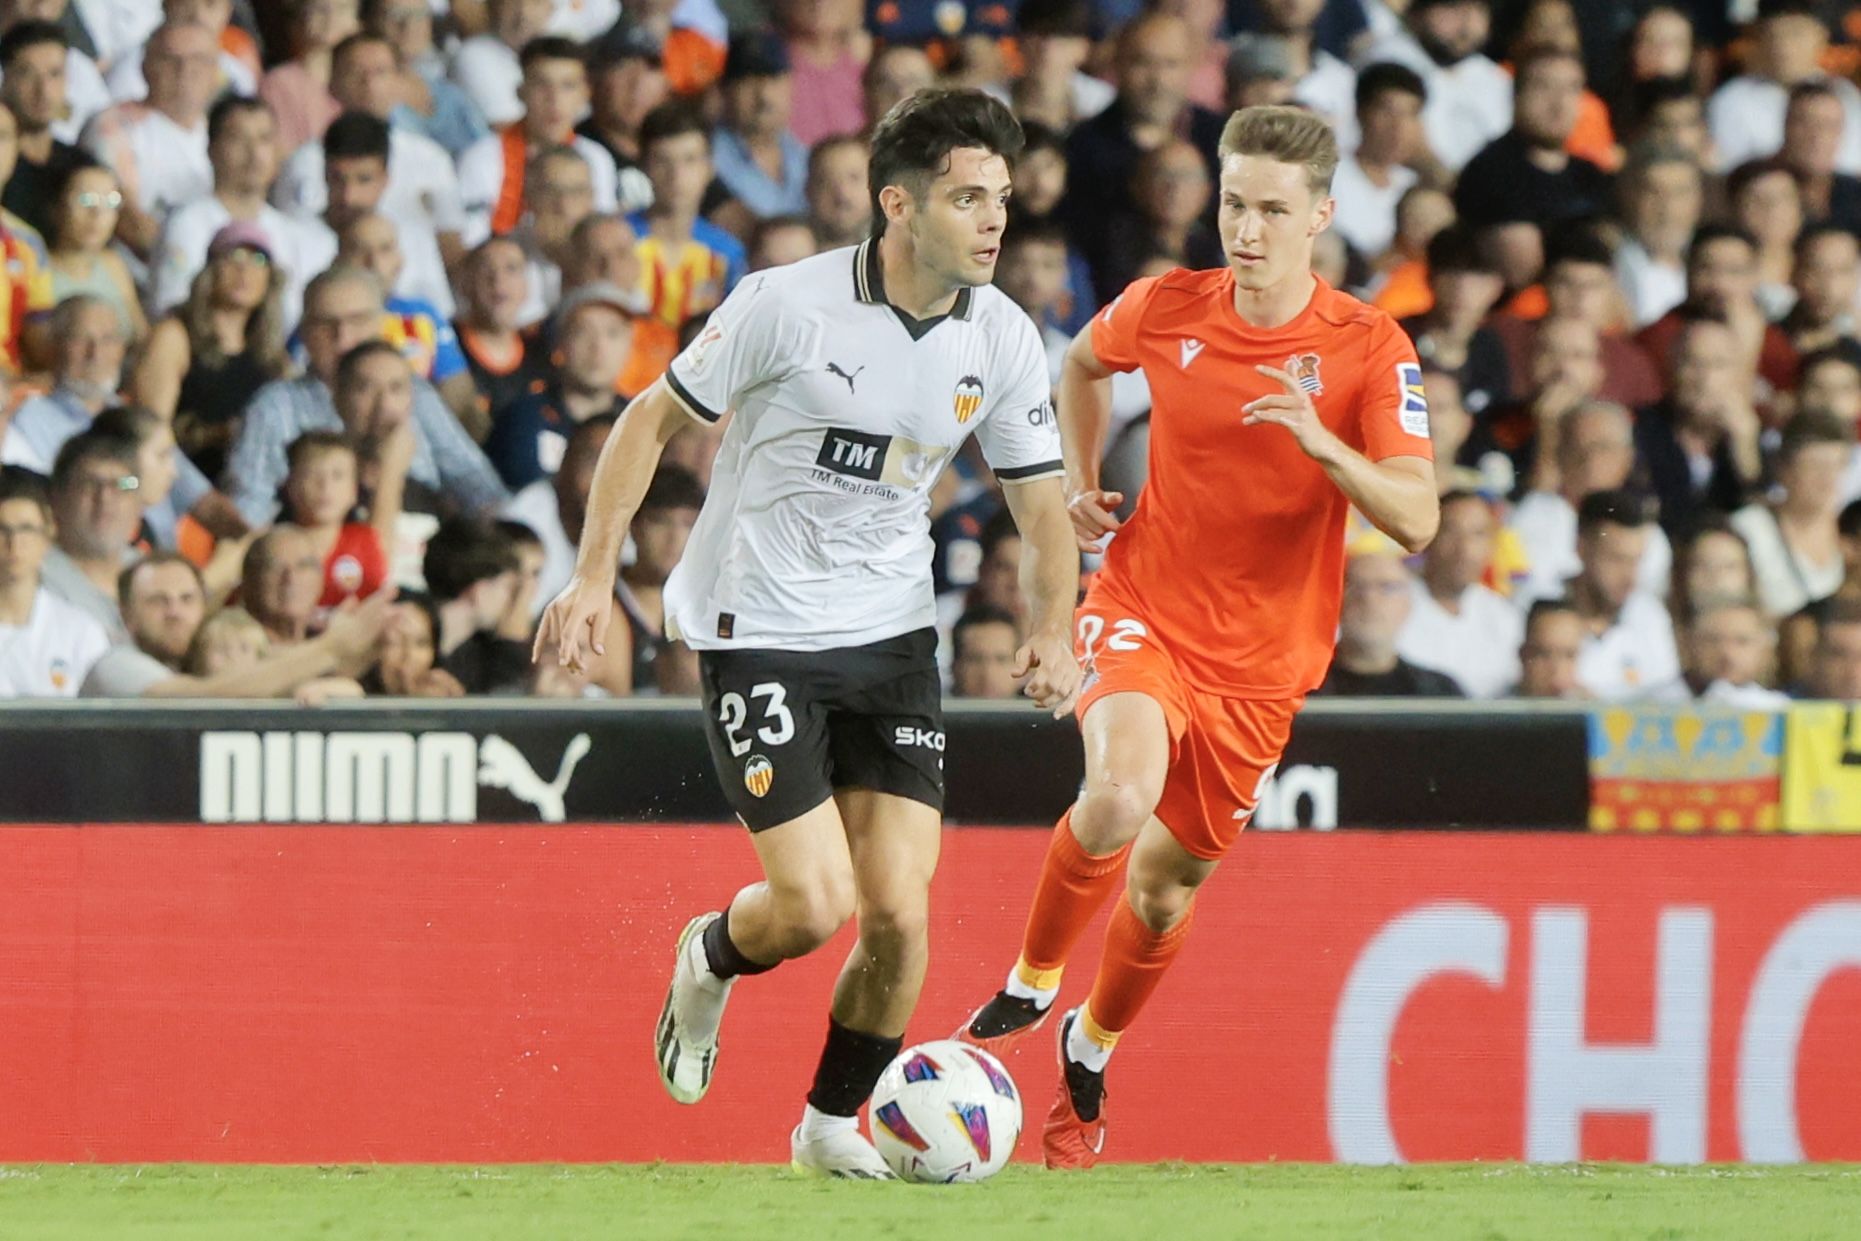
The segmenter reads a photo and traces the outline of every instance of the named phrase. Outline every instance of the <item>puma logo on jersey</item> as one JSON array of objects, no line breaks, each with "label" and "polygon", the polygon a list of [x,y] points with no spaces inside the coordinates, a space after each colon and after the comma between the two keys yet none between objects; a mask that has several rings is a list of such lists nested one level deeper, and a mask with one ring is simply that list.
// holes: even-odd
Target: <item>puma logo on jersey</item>
[{"label": "puma logo on jersey", "polygon": [[1204,342],[1191,338],[1185,338],[1180,342],[1181,356],[1181,368],[1186,370],[1205,348]]},{"label": "puma logo on jersey", "polygon": [[828,372],[841,378],[847,382],[850,396],[854,394],[854,386],[856,377],[866,369],[863,365],[850,374],[845,371],[835,363],[829,362],[826,368]]}]

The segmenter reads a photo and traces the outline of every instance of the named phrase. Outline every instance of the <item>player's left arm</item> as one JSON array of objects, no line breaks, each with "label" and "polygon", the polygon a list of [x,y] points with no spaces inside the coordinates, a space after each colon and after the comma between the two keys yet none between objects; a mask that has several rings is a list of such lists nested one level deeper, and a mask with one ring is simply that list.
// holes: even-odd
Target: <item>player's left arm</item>
[{"label": "player's left arm", "polygon": [[1022,692],[1058,718],[1071,710],[1081,683],[1081,671],[1074,654],[1071,623],[1079,588],[1079,559],[1072,522],[1067,508],[1064,480],[1055,475],[1018,483],[1009,481],[1003,488],[1006,502],[1023,542],[1019,584],[1030,605],[1030,632],[1016,655],[1015,677],[1029,677]]}]

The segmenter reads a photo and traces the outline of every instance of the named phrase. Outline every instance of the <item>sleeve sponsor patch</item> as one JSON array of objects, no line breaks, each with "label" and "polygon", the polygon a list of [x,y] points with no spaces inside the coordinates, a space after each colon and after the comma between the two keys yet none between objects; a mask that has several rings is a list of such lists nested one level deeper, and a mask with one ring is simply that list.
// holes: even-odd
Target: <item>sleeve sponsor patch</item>
[{"label": "sleeve sponsor patch", "polygon": [[1428,412],[1420,366],[1415,363],[1397,363],[1397,367],[1400,424],[1405,433],[1422,438],[1429,438]]}]

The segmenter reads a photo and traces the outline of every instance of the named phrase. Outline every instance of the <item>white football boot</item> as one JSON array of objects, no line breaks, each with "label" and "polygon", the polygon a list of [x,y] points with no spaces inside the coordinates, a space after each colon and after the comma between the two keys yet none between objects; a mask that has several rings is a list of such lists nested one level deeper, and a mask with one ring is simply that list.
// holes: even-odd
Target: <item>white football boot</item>
[{"label": "white football boot", "polygon": [[674,969],[655,1034],[655,1057],[661,1082],[672,1099],[683,1104],[697,1104],[709,1090],[719,1049],[718,1031],[725,1002],[735,979],[719,980],[704,968],[703,931],[723,913],[715,911],[696,916],[679,935]]},{"label": "white football boot", "polygon": [[898,1179],[871,1142],[855,1127],[805,1141],[799,1124],[791,1136],[791,1165],[794,1170],[807,1175],[845,1179],[874,1180],[894,1180]]}]

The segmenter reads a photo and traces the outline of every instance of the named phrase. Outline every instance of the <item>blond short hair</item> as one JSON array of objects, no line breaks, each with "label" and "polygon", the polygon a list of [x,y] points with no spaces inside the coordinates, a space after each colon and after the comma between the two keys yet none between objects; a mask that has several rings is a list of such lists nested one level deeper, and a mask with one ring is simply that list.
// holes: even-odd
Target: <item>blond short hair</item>
[{"label": "blond short hair", "polygon": [[270,639],[262,625],[242,607],[229,607],[221,610],[208,617],[197,631],[184,662],[184,671],[195,676],[205,675],[207,649],[221,634],[230,637],[244,635],[254,637],[262,659],[270,655]]},{"label": "blond short hair", "polygon": [[1298,107],[1261,105],[1235,111],[1224,127],[1218,149],[1222,163],[1233,155],[1254,155],[1306,167],[1308,183],[1315,197],[1328,196],[1340,157],[1336,136],[1330,124],[1315,113]]}]

